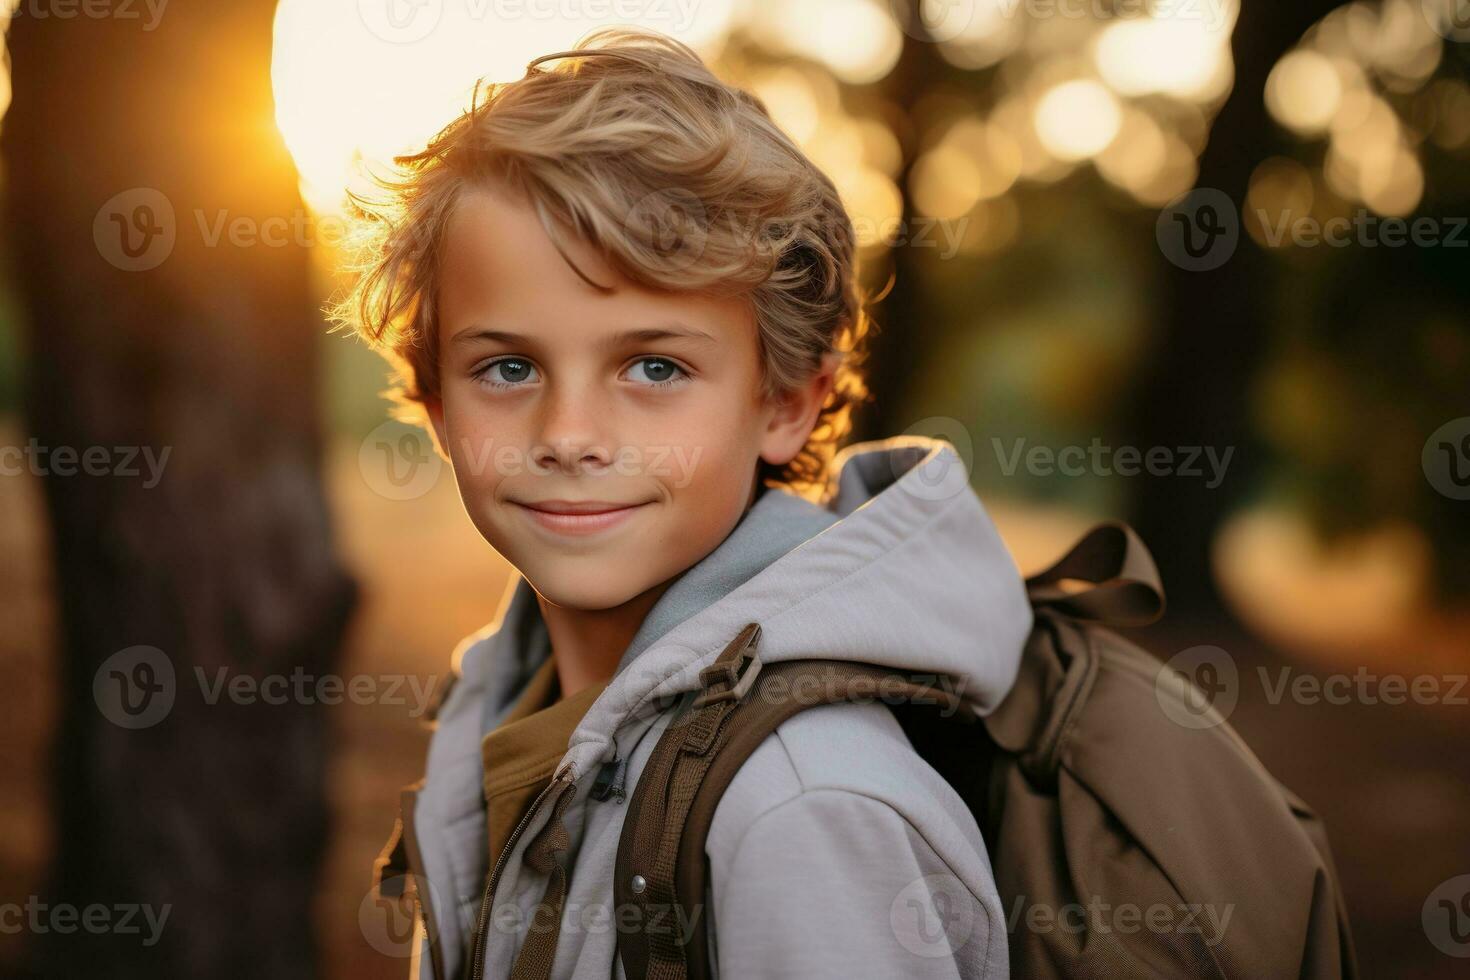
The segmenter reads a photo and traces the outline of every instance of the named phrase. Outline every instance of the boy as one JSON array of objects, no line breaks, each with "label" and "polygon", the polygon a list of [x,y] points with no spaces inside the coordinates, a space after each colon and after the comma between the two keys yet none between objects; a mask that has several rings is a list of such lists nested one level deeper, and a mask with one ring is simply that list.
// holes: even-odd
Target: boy
[{"label": "boy", "polygon": [[[657,34],[613,28],[593,33],[575,49],[535,60],[522,80],[498,86],[407,164],[370,261],[340,313],[400,365],[403,403],[421,409],[454,471],[471,522],[517,570],[495,623],[458,650],[460,679],[439,710],[424,782],[404,797],[402,846],[421,908],[415,976],[622,977],[618,933],[643,926],[615,907],[613,873],[625,805],[656,740],[700,688],[699,674],[747,623],[760,623],[762,662],[809,656],[868,662],[953,679],[969,711],[989,712],[1011,686],[1032,618],[1020,577],[948,444],[917,438],[861,444],[835,454],[865,390],[859,370],[868,323],[854,273],[854,231],[834,188],[748,94],[721,83],[686,46]],[[784,723],[743,766],[720,802],[708,840],[709,902],[672,928],[708,930],[713,970],[726,977],[1006,977],[1005,923],[981,835],[963,801],[916,753],[886,705],[876,701],[816,707]]]}]

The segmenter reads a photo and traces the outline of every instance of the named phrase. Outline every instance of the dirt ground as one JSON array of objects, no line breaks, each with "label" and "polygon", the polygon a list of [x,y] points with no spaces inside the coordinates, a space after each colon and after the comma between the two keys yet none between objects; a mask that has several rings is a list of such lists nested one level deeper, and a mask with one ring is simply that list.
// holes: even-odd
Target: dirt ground
[{"label": "dirt ground", "polygon": [[[1273,697],[1279,673],[1319,678],[1356,669],[1347,657],[1337,664],[1317,652],[1308,660],[1271,647],[1231,623],[1170,623],[1139,633],[1139,638],[1163,657],[1202,643],[1228,649],[1240,672],[1239,703],[1230,719],[1269,768],[1325,816],[1346,892],[1366,977],[1465,977],[1467,962],[1441,953],[1428,939],[1420,916],[1430,892],[1445,879],[1470,872],[1470,709],[1457,705],[1307,704]],[[509,571],[467,524],[447,470],[422,498],[397,502],[377,494],[357,470],[357,446],[342,446],[330,460],[330,483],[344,554],[364,587],[364,601],[342,663],[343,674],[443,676],[456,641],[492,619]],[[31,477],[0,478],[0,588],[8,627],[0,635],[0,872],[6,902],[36,889],[51,848],[46,799],[47,748],[54,719],[53,613],[38,489]],[[358,909],[368,889],[371,865],[393,823],[399,789],[420,776],[427,734],[410,704],[335,705],[334,826],[317,906],[324,976],[337,980],[403,977],[407,963],[381,955],[366,942],[358,925]],[[998,522],[1024,568],[1036,568],[1058,550],[1079,525],[1017,508],[995,508]],[[21,937],[0,934],[0,975],[14,958]],[[1414,674],[1412,642],[1396,655],[1399,673]],[[1469,638],[1460,671],[1470,670]]]}]

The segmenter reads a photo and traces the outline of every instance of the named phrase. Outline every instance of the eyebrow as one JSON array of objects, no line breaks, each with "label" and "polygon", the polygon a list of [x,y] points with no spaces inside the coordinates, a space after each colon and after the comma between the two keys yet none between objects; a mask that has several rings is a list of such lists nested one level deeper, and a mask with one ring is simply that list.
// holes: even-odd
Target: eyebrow
[{"label": "eyebrow", "polygon": [[[713,346],[717,344],[716,339],[706,332],[681,324],[673,324],[663,327],[642,328],[624,331],[609,336],[598,341],[597,346],[611,348],[634,343],[647,343],[669,340],[688,340],[704,345]],[[537,338],[529,335],[508,331],[483,328],[464,331],[451,338],[451,344],[464,344],[477,341],[493,341],[512,346],[529,346],[536,343]]]}]

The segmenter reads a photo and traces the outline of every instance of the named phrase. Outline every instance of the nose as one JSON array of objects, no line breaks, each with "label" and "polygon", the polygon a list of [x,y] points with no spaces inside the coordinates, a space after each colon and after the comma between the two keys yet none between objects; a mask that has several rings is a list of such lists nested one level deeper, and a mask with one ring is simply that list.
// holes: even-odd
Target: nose
[{"label": "nose", "polygon": [[610,465],[614,453],[607,441],[603,425],[609,417],[609,407],[600,404],[591,385],[576,385],[562,384],[549,392],[544,402],[538,442],[531,450],[531,455],[540,471],[575,475],[587,470],[597,473]]}]

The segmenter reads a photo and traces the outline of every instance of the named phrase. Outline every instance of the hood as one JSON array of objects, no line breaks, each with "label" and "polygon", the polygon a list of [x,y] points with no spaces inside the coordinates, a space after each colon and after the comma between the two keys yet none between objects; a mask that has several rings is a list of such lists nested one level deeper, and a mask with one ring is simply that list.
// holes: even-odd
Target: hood
[{"label": "hood", "polygon": [[[780,490],[766,490],[723,543],[679,578],[657,601],[622,658],[616,674],[573,734],[566,759],[580,776],[611,755],[612,739],[626,723],[657,714],[672,696],[699,688],[699,674],[748,621],[762,624],[759,658],[766,663],[808,657],[877,663],[907,672],[947,676],[968,707],[979,715],[992,711],[1012,686],[1032,618],[1020,573],[968,481],[968,469],[950,444],[922,437],[899,437],[849,446],[835,461],[837,492],[823,507]],[[490,654],[478,665],[500,678],[485,677],[485,729],[512,703],[522,683],[550,652],[533,589],[518,575],[509,588],[498,631],[467,652]]]},{"label": "hood", "polygon": [[[909,673],[943,676],[971,711],[985,715],[998,705],[1014,682],[1033,618],[1020,573],[968,481],[968,469],[950,444],[922,437],[901,437],[852,445],[834,460],[835,493],[824,507],[780,490],[765,490],[722,543],[663,592],[625,652],[613,677],[582,718],[557,769],[578,781],[634,747],[674,712],[665,711],[679,695],[699,689],[699,674],[750,621],[763,627],[757,654],[765,664],[806,657],[875,663]],[[453,911],[437,916],[450,976],[473,929],[486,866],[480,739],[508,712],[528,679],[551,651],[534,589],[518,574],[507,588],[497,620],[464,641],[456,652],[461,677],[442,706],[430,744],[425,779],[410,808],[422,829],[422,872]]]}]

